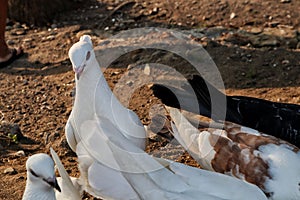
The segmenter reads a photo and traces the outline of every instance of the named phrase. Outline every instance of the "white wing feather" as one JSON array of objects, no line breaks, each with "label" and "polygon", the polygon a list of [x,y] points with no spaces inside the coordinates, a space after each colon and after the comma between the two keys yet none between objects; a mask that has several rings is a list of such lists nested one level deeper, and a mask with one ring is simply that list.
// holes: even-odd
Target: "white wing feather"
[{"label": "white wing feather", "polygon": [[[137,199],[226,199],[253,199],[253,195],[257,199],[266,199],[263,193],[257,187],[234,178],[211,172],[202,172],[202,170],[175,163],[170,164],[170,161],[159,162],[134,145],[129,141],[106,119],[101,119],[101,121],[96,121],[86,124],[85,128],[86,132],[89,136],[81,140],[84,144],[85,149],[98,163],[107,164],[105,159],[114,159],[115,161],[111,166],[107,166],[115,169],[115,171],[111,169],[114,173],[106,173],[112,176],[118,171],[120,176],[113,178],[118,184],[118,179],[122,176],[127,183],[133,188]],[[103,134],[106,135],[106,147],[103,148],[104,144],[98,145],[92,141],[98,141],[104,138]],[[103,184],[100,179],[96,179],[96,173],[101,177],[101,172],[97,172],[90,177],[98,180],[97,185]],[[109,157],[105,158],[108,148],[110,149],[109,153]],[[249,198],[245,197],[245,192],[249,192]],[[120,189],[116,184],[110,183]],[[240,191],[241,187],[245,189]],[[216,189],[213,184],[217,185]],[[97,127],[92,129],[90,127]],[[230,186],[227,184],[233,184]]]}]

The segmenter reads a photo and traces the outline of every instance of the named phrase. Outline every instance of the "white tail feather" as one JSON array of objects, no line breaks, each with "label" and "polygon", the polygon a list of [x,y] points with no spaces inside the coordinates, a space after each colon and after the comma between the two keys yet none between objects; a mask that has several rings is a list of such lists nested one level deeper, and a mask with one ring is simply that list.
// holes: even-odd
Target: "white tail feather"
[{"label": "white tail feather", "polygon": [[77,200],[81,199],[81,197],[80,193],[77,189],[73,184],[71,179],[68,174],[60,160],[56,152],[50,146],[50,152],[55,163],[59,172],[59,173],[62,178],[62,182],[67,185],[68,191],[68,195],[72,195],[70,197],[70,199],[75,199],[73,200],[79,199]]}]

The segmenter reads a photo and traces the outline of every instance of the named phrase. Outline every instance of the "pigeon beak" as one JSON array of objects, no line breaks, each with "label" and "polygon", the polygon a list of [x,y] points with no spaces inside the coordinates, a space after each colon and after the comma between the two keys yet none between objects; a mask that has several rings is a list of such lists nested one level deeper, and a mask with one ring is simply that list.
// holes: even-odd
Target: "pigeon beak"
[{"label": "pigeon beak", "polygon": [[73,67],[73,69],[75,72],[77,80],[79,80],[80,77],[82,72],[83,72],[84,66],[81,66],[77,67]]},{"label": "pigeon beak", "polygon": [[59,185],[58,184],[56,177],[52,177],[54,178],[49,178],[45,180],[50,186],[54,188],[60,192],[61,192],[61,189]]}]

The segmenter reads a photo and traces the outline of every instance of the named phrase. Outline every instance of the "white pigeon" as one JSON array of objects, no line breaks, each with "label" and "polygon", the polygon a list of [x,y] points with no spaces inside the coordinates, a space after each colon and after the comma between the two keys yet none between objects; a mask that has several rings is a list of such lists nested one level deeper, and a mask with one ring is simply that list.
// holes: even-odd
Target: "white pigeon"
[{"label": "white pigeon", "polygon": [[29,157],[26,163],[27,176],[26,187],[22,199],[25,200],[55,200],[55,193],[54,188],[60,192],[61,190],[57,182],[54,169],[54,163],[49,155],[42,153],[38,153],[40,154],[35,154]]},{"label": "white pigeon", "polygon": [[[169,165],[165,167],[144,152],[145,140],[146,134],[144,128],[135,113],[123,107],[113,95],[104,78],[94,54],[92,43],[89,36],[83,36],[78,43],[74,44],[70,50],[69,54],[76,76],[76,94],[74,106],[66,127],[67,140],[72,149],[75,151],[78,157],[79,168],[81,173],[81,181],[86,191],[96,197],[107,199],[183,199],[232,199],[236,194],[236,199],[241,199],[244,195],[249,193],[249,199],[266,199],[261,191],[255,186],[224,176],[217,175],[214,173],[206,178],[196,174],[194,179],[186,176],[190,173],[193,174],[194,171],[189,171],[190,167],[183,165]],[[208,180],[216,178],[221,182],[217,194],[215,190],[206,191],[202,188],[213,188],[212,185],[200,187]],[[237,188],[240,193],[235,190],[224,190],[228,183],[231,183],[233,188]],[[154,167],[156,171],[147,171],[147,169],[153,170]],[[179,168],[186,169],[187,173]],[[131,155],[141,155],[136,157]],[[115,146],[116,143],[121,146]],[[132,150],[133,154],[128,152]],[[165,163],[169,161],[164,160]],[[174,172],[170,169],[173,168]]]},{"label": "white pigeon", "polygon": [[80,142],[77,147],[77,151],[79,166],[82,176],[86,176],[87,191],[97,197],[108,199],[139,199],[148,200],[161,199],[188,199],[192,200],[201,199],[210,200],[225,199],[238,200],[242,199],[257,200],[262,200],[266,198],[262,191],[256,186],[232,177],[217,173],[206,171],[163,159],[152,157],[139,148],[134,145],[107,119],[101,119],[101,121],[87,121],[81,125],[80,131],[86,135]]},{"label": "white pigeon", "polygon": [[295,146],[272,136],[261,133],[253,129],[245,127],[229,122],[225,122],[222,130],[211,128],[206,131],[200,131],[196,128],[176,109],[172,108],[168,108],[173,122],[171,122],[172,130],[174,136],[178,141],[203,168],[233,176],[254,184],[261,188],[270,199],[275,200],[293,200],[300,199],[300,150]]},{"label": "white pigeon", "polygon": [[58,165],[59,171],[62,177],[55,177],[54,163],[52,159],[49,155],[43,153],[35,154],[29,157],[26,163],[27,174],[27,178],[26,187],[23,196],[22,200],[51,200],[77,200],[81,199],[82,190],[78,179],[73,177],[68,176],[57,155],[51,147],[51,154],[55,161]]},{"label": "white pigeon", "polygon": [[121,130],[125,137],[131,140],[134,144],[143,149],[145,148],[145,144],[146,132],[144,127],[135,113],[122,105],[114,95],[108,85],[97,61],[90,36],[85,35],[80,38],[79,42],[75,43],[69,50],[69,56],[76,76],[75,80],[76,84],[76,92],[74,105],[65,128],[66,135],[68,143],[73,151],[75,152],[77,143],[79,142],[81,137],[83,137],[75,127],[87,120],[92,120],[96,117],[105,117]]},{"label": "white pigeon", "polygon": [[[85,35],[80,38],[80,41],[74,44],[69,51],[69,55],[76,78],[76,93],[74,105],[66,126],[66,137],[69,144],[73,151],[75,151],[79,157],[81,151],[77,149],[82,138],[85,138],[85,132],[80,131],[82,124],[89,120],[93,120],[97,118],[104,118],[106,119],[120,130],[122,131],[122,134],[140,148],[144,149],[146,133],[144,128],[136,114],[130,110],[122,106],[111,91],[102,73],[99,65],[96,59],[91,39],[89,36]],[[91,178],[87,175],[93,175],[92,170],[100,172],[103,176],[108,175],[112,171],[108,166],[93,164],[93,159],[89,157],[81,162],[79,159],[79,166],[81,174],[81,179],[85,190],[97,197],[107,197],[106,192],[109,193],[114,187],[119,188],[124,188],[124,191],[128,191],[129,195],[131,186],[122,181],[122,175],[119,176],[117,185],[112,181],[113,185],[109,185],[107,180],[108,176],[96,179],[104,184],[100,187],[95,188]],[[119,198],[125,197],[123,193]],[[130,133],[136,133],[134,136]],[[125,192],[125,196],[129,196]]]}]

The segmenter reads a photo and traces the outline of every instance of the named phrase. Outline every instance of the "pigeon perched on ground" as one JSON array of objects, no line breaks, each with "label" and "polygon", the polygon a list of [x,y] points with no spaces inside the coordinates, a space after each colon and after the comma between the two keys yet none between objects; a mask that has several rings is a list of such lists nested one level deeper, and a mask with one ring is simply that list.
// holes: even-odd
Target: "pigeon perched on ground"
[{"label": "pigeon perched on ground", "polygon": [[80,41],[74,44],[69,51],[69,55],[76,78],[76,93],[74,105],[66,126],[66,135],[68,143],[74,152],[76,150],[76,146],[80,139],[84,135],[80,135],[77,128],[85,121],[94,119],[96,117],[105,117],[107,119],[121,130],[125,137],[130,139],[134,144],[143,149],[145,148],[145,144],[146,132],[144,127],[135,113],[122,105],[114,95],[108,85],[104,77],[94,53],[93,46],[90,36],[85,35],[80,38]]},{"label": "pigeon perched on ground", "polygon": [[[82,130],[82,126],[87,122],[91,120],[105,120],[122,132],[123,136],[129,139],[133,144],[142,149],[145,149],[145,144],[146,132],[137,115],[132,111],[124,107],[116,98],[110,89],[104,77],[97,60],[95,54],[90,36],[85,35],[80,38],[79,42],[75,43],[69,50],[69,56],[75,73],[76,81],[76,94],[73,108],[66,125],[66,136],[68,143],[71,148],[78,156],[79,167],[84,190],[97,197],[105,198],[112,194],[117,199],[124,198],[125,195],[129,199],[133,189],[131,187],[120,173],[116,172],[106,165],[95,163],[92,157],[86,155],[82,155],[81,140],[86,137],[86,131]],[[95,141],[97,146],[101,146],[101,141]],[[115,176],[108,176],[112,173]],[[99,185],[94,185],[99,182]],[[93,180],[97,182],[95,184]]]},{"label": "pigeon perched on ground", "polygon": [[62,192],[57,182],[54,170],[54,163],[49,155],[43,153],[39,153],[29,157],[26,163],[27,176],[26,187],[22,199],[25,200],[55,200],[55,193],[54,189],[60,192]]},{"label": "pigeon perched on ground", "polygon": [[[202,173],[202,170],[193,168],[180,164],[171,164],[166,160],[156,160],[144,152],[146,132],[140,121],[135,113],[122,106],[113,95],[105,80],[95,57],[92,44],[89,36],[83,36],[78,43],[74,44],[70,50],[69,54],[76,76],[76,94],[74,106],[66,127],[66,131],[68,143],[78,156],[78,164],[81,175],[79,175],[85,191],[96,197],[104,199],[142,199],[146,200],[159,199],[197,199],[202,198],[207,200],[212,199],[242,199],[266,199],[263,193],[255,186],[233,178],[214,173],[208,172]],[[219,183],[214,186],[215,180]],[[224,187],[232,188],[224,190]],[[209,186],[205,183],[210,181]],[[245,194],[250,195],[245,198]]]},{"label": "pigeon perched on ground", "polygon": [[255,184],[262,189],[269,198],[273,200],[291,200],[300,199],[300,152],[297,147],[284,141],[269,135],[263,134],[253,129],[245,127],[229,122],[225,122],[224,126],[224,130],[214,128],[210,128],[206,131],[200,131],[196,128],[175,108],[169,108],[171,118],[173,122],[171,122],[172,130],[174,136],[177,140],[204,169],[218,172],[233,176],[249,182]]},{"label": "pigeon perched on ground", "polygon": [[[169,106],[182,109],[211,118],[216,121],[224,120],[222,113],[212,113],[212,104],[211,93],[214,93],[214,96],[221,99],[225,97],[227,103],[225,120],[255,129],[264,133],[278,137],[300,147],[300,105],[274,102],[252,97],[240,96],[227,96],[205,80],[200,76],[194,75],[192,79],[188,79],[189,84],[191,85],[197,97],[199,108],[192,107],[190,103],[194,96],[190,91],[184,87],[180,88],[175,88],[171,86],[166,87],[155,83],[152,87],[153,92],[155,96],[162,100],[163,103]],[[179,104],[179,99],[184,101]],[[214,105],[218,107],[223,105]],[[223,110],[217,108],[214,110]]]}]

